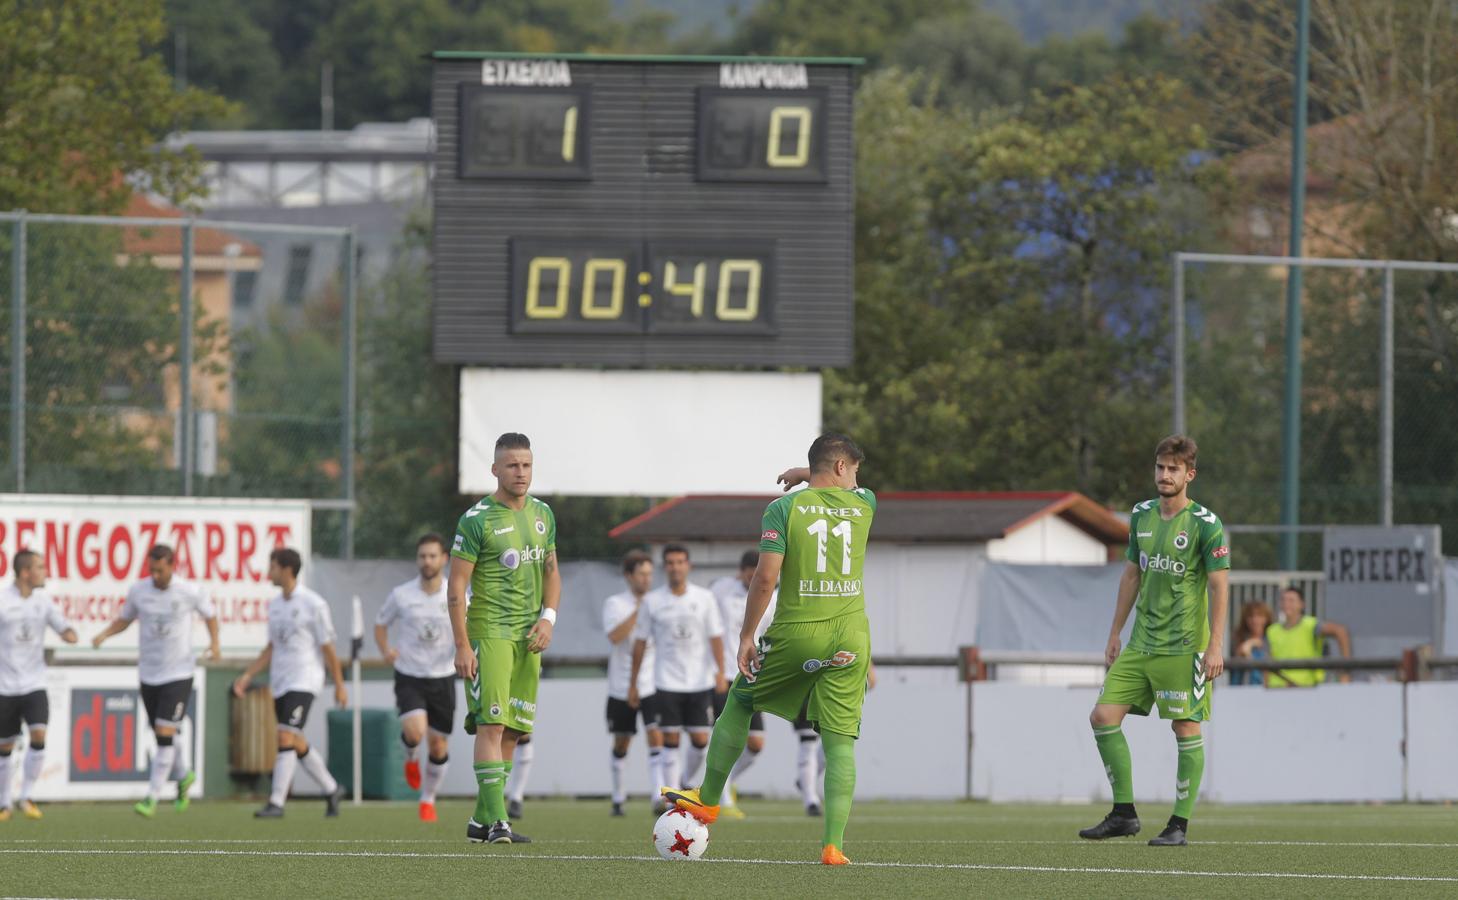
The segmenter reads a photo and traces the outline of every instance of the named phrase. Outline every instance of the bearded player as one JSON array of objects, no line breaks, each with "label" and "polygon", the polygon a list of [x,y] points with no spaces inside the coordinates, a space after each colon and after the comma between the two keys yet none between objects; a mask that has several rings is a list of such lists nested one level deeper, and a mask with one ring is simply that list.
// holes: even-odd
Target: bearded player
[{"label": "bearded player", "polygon": [[[808,479],[809,486],[770,503],[763,518],[759,560],[751,584],[736,654],[739,671],[711,736],[705,780],[699,790],[663,790],[666,799],[707,825],[717,820],[724,786],[746,745],[753,713],[764,710],[792,722],[803,712],[822,737],[826,754],[824,831],[821,862],[828,865],[847,865],[843,844],[855,783],[854,742],[858,738],[870,657],[869,625],[865,611],[862,573],[867,539],[876,507],[875,495],[857,485],[858,469],[865,456],[848,436],[825,433],[810,445],[808,469],[792,469],[779,477],[790,488]],[[757,646],[755,632],[780,582],[776,615]]]},{"label": "bearded player", "polygon": [[[1155,479],[1159,498],[1138,503],[1132,510],[1126,566],[1120,584],[1105,659],[1110,668],[1089,721],[1113,791],[1114,809],[1099,823],[1078,833],[1089,840],[1134,835],[1141,829],[1134,804],[1131,755],[1121,726],[1126,714],[1146,715],[1157,706],[1160,717],[1171,721],[1178,751],[1175,809],[1162,833],[1148,842],[1152,846],[1184,846],[1204,769],[1202,722],[1210,720],[1213,683],[1223,671],[1223,635],[1228,604],[1229,549],[1218,516],[1187,497],[1188,486],[1196,476],[1197,443],[1184,435],[1173,435],[1161,441],[1155,451]],[[1129,646],[1121,651],[1120,633],[1132,609],[1135,615]]]}]

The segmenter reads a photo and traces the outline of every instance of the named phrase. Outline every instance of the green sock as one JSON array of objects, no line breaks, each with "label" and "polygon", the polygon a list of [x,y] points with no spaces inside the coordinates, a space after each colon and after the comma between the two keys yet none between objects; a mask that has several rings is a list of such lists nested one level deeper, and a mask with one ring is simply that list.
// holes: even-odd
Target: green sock
[{"label": "green sock", "polygon": [[1176,799],[1173,815],[1187,820],[1191,817],[1196,801],[1202,778],[1204,763],[1203,736],[1198,734],[1187,738],[1177,738],[1178,756],[1176,790]]},{"label": "green sock", "polygon": [[844,834],[850,813],[856,779],[856,771],[854,751],[855,739],[847,735],[823,732],[821,736],[826,762],[824,778],[825,801],[824,845],[831,845],[843,850]]},{"label": "green sock", "polygon": [[1098,726],[1094,728],[1095,741],[1113,792],[1113,799],[1116,804],[1133,803],[1132,766],[1130,750],[1120,725]]},{"label": "green sock", "polygon": [[724,786],[735,764],[745,749],[753,709],[731,691],[726,697],[724,710],[715,722],[706,758],[705,776],[699,791],[700,800],[711,807],[720,803]]},{"label": "green sock", "polygon": [[476,762],[474,768],[478,785],[478,794],[473,818],[478,824],[487,825],[506,819],[505,805],[503,791],[506,775],[506,763],[498,761]]}]

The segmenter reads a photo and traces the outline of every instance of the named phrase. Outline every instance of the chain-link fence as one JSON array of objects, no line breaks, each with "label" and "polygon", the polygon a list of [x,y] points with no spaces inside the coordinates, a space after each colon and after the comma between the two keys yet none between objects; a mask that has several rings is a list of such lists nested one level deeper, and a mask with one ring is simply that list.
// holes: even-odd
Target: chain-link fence
[{"label": "chain-link fence", "polygon": [[[1438,523],[1458,535],[1458,264],[1323,259],[1304,261],[1303,273],[1299,522],[1305,525],[1376,523]],[[1225,522],[1250,525],[1281,522],[1283,396],[1287,369],[1284,346],[1286,266],[1282,258],[1181,254],[1176,259],[1176,324],[1183,316],[1183,342],[1176,341],[1175,427],[1193,434],[1201,446],[1200,478],[1191,491],[1219,512]],[[1241,535],[1242,566],[1275,567],[1280,536],[1276,531]],[[1320,569],[1320,530],[1296,530],[1299,568]]]},{"label": "chain-link fence", "polygon": [[349,553],[352,546],[355,268],[353,235],[344,229],[196,220],[177,217],[86,217],[0,213],[0,286],[6,301],[0,323],[0,375],[6,388],[0,396],[0,492],[304,498],[316,501],[314,546]]}]

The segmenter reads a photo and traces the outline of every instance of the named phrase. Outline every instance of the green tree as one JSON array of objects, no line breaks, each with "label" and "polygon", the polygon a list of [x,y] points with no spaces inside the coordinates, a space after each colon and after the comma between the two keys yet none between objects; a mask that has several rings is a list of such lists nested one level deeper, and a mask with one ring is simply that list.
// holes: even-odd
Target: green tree
[{"label": "green tree", "polygon": [[737,23],[728,43],[729,52],[790,56],[835,56],[864,57],[873,65],[877,64],[896,39],[922,20],[949,16],[972,8],[970,0],[761,0]]}]

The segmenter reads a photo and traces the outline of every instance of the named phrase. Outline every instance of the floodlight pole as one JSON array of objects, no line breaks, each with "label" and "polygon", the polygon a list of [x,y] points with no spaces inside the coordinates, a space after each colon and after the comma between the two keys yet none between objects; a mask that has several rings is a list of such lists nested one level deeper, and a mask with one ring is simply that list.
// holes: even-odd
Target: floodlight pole
[{"label": "floodlight pole", "polygon": [[12,229],[11,364],[11,447],[14,472],[14,491],[24,493],[26,489],[25,464],[26,417],[25,401],[26,393],[26,255],[27,225],[25,212],[21,210],[13,221]]},{"label": "floodlight pole", "polygon": [[[1281,524],[1288,526],[1299,525],[1301,405],[1302,269],[1294,264],[1288,268],[1286,316],[1286,372],[1284,398],[1281,507]],[[1309,26],[1309,0],[1298,0],[1297,41],[1294,80],[1294,97],[1290,196],[1289,257],[1302,257],[1306,171],[1305,160],[1305,136],[1307,120],[1307,93]],[[1288,572],[1297,569],[1297,534],[1293,531],[1282,532],[1280,547],[1280,563]]]}]

